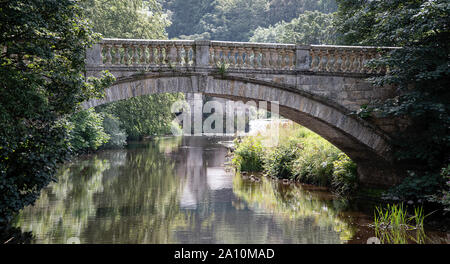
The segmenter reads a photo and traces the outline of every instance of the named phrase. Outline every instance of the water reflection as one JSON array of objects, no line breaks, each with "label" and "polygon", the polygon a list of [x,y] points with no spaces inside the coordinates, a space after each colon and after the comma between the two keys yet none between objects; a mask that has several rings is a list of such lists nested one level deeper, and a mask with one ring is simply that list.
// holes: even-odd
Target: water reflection
[{"label": "water reflection", "polygon": [[238,175],[233,176],[225,166],[227,149],[216,142],[225,138],[180,137],[176,138],[160,138],[147,142],[132,143],[126,150],[110,150],[82,157],[62,167],[58,176],[58,181],[45,189],[36,204],[23,210],[16,224],[23,232],[31,231],[35,238],[34,243],[66,243],[68,239],[75,237],[82,243],[343,243],[349,240],[366,243],[355,239],[374,235],[354,222],[362,217],[360,213],[350,217],[350,212],[343,213],[349,204],[321,190],[313,190],[300,186],[289,186],[263,178],[259,183],[244,180]]}]

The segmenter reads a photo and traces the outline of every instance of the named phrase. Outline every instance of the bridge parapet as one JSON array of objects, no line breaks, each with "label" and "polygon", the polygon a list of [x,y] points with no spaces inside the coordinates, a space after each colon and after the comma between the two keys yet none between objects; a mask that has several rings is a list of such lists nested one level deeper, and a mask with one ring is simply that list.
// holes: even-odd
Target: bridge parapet
[{"label": "bridge parapet", "polygon": [[372,59],[380,57],[383,53],[395,49],[388,47],[334,46],[324,45],[306,45],[254,43],[241,42],[176,40],[146,40],[124,39],[104,39],[87,52],[87,67],[92,70],[96,68],[134,67],[147,69],[180,68],[191,68],[216,69],[223,65],[229,70],[263,70],[316,72],[334,74],[351,73],[360,74],[383,74],[386,69],[368,67],[366,63]]},{"label": "bridge parapet", "polygon": [[386,69],[381,67],[376,68],[368,67],[367,62],[373,59],[380,58],[383,54],[397,48],[387,47],[350,46],[341,46],[319,45],[311,45],[309,51],[311,58],[310,70],[314,72],[347,73],[378,74],[386,73]]}]

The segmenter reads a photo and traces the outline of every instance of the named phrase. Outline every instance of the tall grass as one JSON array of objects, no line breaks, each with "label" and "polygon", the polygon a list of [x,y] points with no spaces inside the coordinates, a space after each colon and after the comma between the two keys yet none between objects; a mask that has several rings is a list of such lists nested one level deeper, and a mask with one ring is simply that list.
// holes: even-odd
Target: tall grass
[{"label": "tall grass", "polygon": [[417,243],[424,243],[426,239],[424,228],[424,219],[428,216],[425,215],[422,207],[414,208],[414,215],[409,215],[407,209],[401,204],[394,204],[392,205],[388,204],[386,208],[376,206],[374,214],[374,222],[373,226],[375,229],[375,235],[380,239],[382,243],[405,244],[411,241]]}]

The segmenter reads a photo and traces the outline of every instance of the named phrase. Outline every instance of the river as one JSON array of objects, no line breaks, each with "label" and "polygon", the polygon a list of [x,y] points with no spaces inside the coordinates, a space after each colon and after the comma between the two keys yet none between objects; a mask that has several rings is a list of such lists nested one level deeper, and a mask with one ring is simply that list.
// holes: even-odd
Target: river
[{"label": "river", "polygon": [[[369,238],[374,236],[374,230],[370,227],[372,207],[353,204],[346,200],[335,196],[322,188],[296,184],[287,184],[264,177],[258,182],[235,175],[227,165],[230,161],[224,143],[232,139],[221,137],[163,137],[143,142],[132,142],[123,150],[104,150],[93,154],[81,156],[62,166],[57,176],[58,182],[52,184],[44,190],[34,206],[27,207],[20,214],[15,224],[24,232],[32,232],[34,243],[318,243],[366,243]],[[427,242],[444,243],[448,239],[443,233],[427,232]]]}]

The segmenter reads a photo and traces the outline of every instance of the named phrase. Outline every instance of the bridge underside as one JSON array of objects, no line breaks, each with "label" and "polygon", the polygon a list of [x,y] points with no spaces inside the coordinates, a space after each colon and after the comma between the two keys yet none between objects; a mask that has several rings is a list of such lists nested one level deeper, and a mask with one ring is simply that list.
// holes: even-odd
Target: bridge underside
[{"label": "bridge underside", "polygon": [[[311,92],[307,89],[303,89],[291,80],[307,79],[299,75],[285,76],[281,82],[266,78],[246,78],[238,74],[233,75],[182,73],[152,72],[154,73],[141,74],[120,78],[116,83],[106,91],[106,98],[99,100],[92,100],[83,104],[86,108],[133,97],[147,94],[180,92],[185,93],[203,93],[207,95],[238,101],[275,101],[279,102],[280,115],[289,119],[310,129],[326,139],[344,152],[357,163],[360,183],[364,185],[375,186],[388,186],[399,183],[400,179],[395,171],[394,167],[390,162],[390,147],[387,136],[374,126],[352,115],[350,109],[338,103],[332,98]],[[335,80],[333,85],[338,85]]]}]

